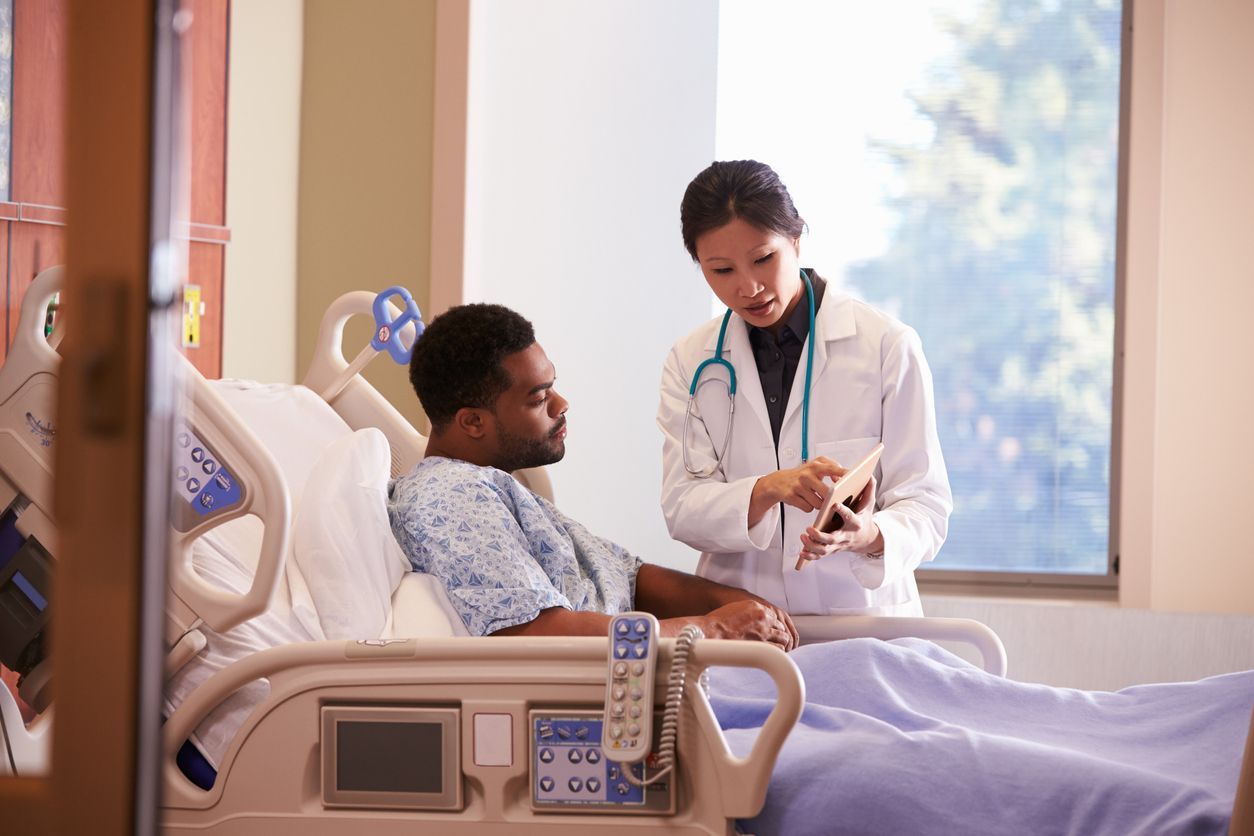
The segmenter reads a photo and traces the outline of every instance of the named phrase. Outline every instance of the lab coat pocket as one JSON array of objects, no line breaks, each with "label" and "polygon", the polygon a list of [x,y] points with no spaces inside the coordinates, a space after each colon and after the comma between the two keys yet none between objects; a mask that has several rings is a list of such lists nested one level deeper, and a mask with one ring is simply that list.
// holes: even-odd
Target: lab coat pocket
[{"label": "lab coat pocket", "polygon": [[818,443],[815,447],[815,456],[824,456],[836,462],[844,468],[851,468],[858,464],[880,441],[880,437],[867,437]]},{"label": "lab coat pocket", "polygon": [[877,589],[868,589],[862,586],[853,574],[851,562],[860,559],[848,553],[837,553],[821,560],[824,571],[816,573],[816,582],[825,611],[831,615],[913,615],[918,607],[917,594],[912,581],[895,581]]}]

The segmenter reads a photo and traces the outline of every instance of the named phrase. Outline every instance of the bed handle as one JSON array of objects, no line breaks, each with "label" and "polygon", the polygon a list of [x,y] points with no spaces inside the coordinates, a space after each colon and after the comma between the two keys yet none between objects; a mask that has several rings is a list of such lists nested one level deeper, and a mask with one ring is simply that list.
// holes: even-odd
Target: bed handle
[{"label": "bed handle", "polygon": [[[185,390],[181,413],[190,428],[230,466],[243,492],[239,506],[183,529],[176,527],[169,580],[174,596],[166,610],[179,629],[181,635],[168,637],[172,643],[201,621],[220,634],[266,611],[284,572],[292,507],[287,486],[273,456],[184,356],[177,359],[182,371]],[[257,516],[264,525],[257,566],[249,588],[239,596],[202,579],[192,566],[191,542],[219,524],[247,515]]]},{"label": "bed handle", "polygon": [[801,635],[802,644],[863,637],[885,640],[913,637],[937,641],[952,641],[973,645],[981,654],[983,670],[1003,678],[1007,671],[1007,656],[1005,648],[998,635],[986,625],[974,619],[853,615],[817,616],[812,615],[793,615],[793,621]]},{"label": "bed handle", "polygon": [[760,642],[723,640],[715,641],[706,640],[695,643],[690,656],[694,672],[713,666],[753,668],[764,671],[773,679],[777,690],[776,703],[759,732],[747,757],[742,759],[733,754],[695,675],[688,678],[689,697],[696,719],[703,728],[703,738],[712,751],[718,774],[724,816],[731,818],[749,818],[758,814],[764,805],[770,778],[782,746],[801,715],[805,700],[805,685],[799,669],[788,655],[773,646]]},{"label": "bed handle", "polygon": [[[57,369],[60,358],[49,338],[45,335],[46,313],[49,304],[57,293],[63,289],[65,266],[57,265],[41,271],[29,287],[22,301],[17,328],[13,338],[14,345],[10,348],[10,356],[20,353],[35,359],[33,363],[28,363],[28,367]],[[57,317],[58,325],[64,317]]]}]

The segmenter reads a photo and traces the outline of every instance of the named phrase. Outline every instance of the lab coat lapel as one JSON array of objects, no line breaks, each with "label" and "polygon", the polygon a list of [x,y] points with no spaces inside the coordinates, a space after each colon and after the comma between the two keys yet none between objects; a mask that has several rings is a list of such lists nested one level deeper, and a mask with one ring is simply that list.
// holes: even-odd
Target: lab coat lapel
[{"label": "lab coat lapel", "polygon": [[[814,353],[811,380],[812,395],[827,366],[829,343],[856,335],[856,329],[851,298],[829,284],[825,292],[823,302],[817,312],[814,332],[809,335],[796,371],[785,411],[782,427],[786,427],[795,414],[799,414],[804,398],[806,359],[810,341],[814,341]],[[761,398],[759,383],[759,400]]]}]

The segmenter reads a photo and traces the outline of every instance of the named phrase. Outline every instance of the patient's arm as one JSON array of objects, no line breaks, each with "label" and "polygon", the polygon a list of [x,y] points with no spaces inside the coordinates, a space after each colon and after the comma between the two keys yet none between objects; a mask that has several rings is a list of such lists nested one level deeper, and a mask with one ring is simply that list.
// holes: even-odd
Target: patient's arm
[{"label": "patient's arm", "polygon": [[724,585],[690,574],[669,569],[656,565],[643,563],[638,571],[635,592],[635,606],[642,610],[652,613],[660,619],[707,614],[729,603],[747,600],[766,602],[743,589]]},{"label": "patient's arm", "polygon": [[[559,607],[544,609],[533,621],[504,628],[491,634],[497,636],[525,635],[540,636],[605,636],[612,617],[596,612],[578,612]],[[688,623],[704,627],[704,619],[700,617],[678,617],[659,620],[662,635],[676,637]]]},{"label": "patient's arm", "polygon": [[[689,624],[697,625],[710,638],[766,641],[787,650],[795,648],[799,641],[798,632],[786,612],[744,590],[650,564],[643,564],[638,571],[634,607],[658,616],[663,636],[676,636]],[[591,612],[576,612],[560,607],[544,609],[533,621],[496,631],[493,635],[569,635],[604,636],[608,629],[610,616]]]},{"label": "patient's arm", "polygon": [[720,638],[739,638],[769,641],[790,651],[799,644],[799,635],[788,614],[769,602],[743,589],[725,585],[693,575],[646,563],[640,567],[636,578],[635,606],[664,619],[697,623],[708,636]]}]

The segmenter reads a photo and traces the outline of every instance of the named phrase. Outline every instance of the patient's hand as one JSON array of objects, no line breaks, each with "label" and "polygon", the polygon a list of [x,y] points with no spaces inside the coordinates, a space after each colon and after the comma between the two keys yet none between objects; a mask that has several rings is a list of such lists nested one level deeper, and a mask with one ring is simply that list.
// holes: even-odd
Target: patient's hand
[{"label": "patient's hand", "polygon": [[799,639],[797,631],[787,613],[768,602],[758,599],[745,599],[726,604],[712,611],[702,618],[701,627],[708,637],[723,639],[735,639],[765,641],[787,651],[797,648]]}]

